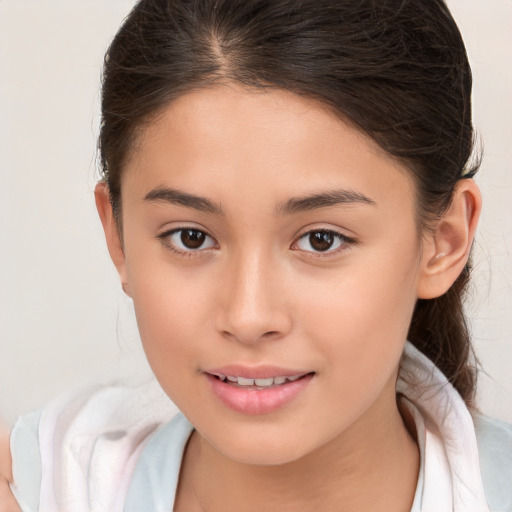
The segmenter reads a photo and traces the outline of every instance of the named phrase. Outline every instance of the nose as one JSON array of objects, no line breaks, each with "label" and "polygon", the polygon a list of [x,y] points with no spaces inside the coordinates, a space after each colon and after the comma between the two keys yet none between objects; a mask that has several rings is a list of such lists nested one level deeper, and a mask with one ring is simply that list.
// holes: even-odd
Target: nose
[{"label": "nose", "polygon": [[290,332],[292,325],[291,311],[286,307],[286,296],[283,277],[277,265],[264,256],[253,251],[252,254],[242,255],[227,263],[221,285],[222,291],[218,306],[217,329],[224,337],[246,344],[256,344],[268,339],[276,340],[285,336]]}]

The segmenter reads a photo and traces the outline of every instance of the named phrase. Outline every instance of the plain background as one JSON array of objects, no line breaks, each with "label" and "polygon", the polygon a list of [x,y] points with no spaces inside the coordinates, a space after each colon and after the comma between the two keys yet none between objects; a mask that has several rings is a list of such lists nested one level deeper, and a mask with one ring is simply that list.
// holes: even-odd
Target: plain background
[{"label": "plain background", "polygon": [[[100,71],[103,54],[118,25],[134,3],[130,0],[0,0],[0,416],[10,425],[18,415],[47,402],[51,397],[82,383],[116,373],[146,375],[130,302],[124,297],[107,254],[93,202],[93,190],[97,175],[95,147],[99,121],[98,114]],[[479,405],[484,412],[512,422],[512,148],[512,72],[511,61],[512,35],[512,0],[451,0],[447,1],[463,33],[474,72],[474,121],[485,147],[485,159],[477,180],[483,192],[485,206],[474,253],[475,268],[472,295],[468,305],[477,352],[486,373],[480,377]]]}]

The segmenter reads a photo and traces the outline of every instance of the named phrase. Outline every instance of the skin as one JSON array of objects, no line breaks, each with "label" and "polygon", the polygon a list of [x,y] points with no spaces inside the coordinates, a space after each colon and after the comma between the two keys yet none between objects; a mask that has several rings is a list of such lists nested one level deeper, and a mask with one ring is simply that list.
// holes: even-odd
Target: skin
[{"label": "skin", "polygon": [[0,512],[20,512],[20,510],[15,499],[10,490],[9,483],[13,481],[11,465],[11,456],[9,444],[9,432],[0,422]]},{"label": "skin", "polygon": [[[460,181],[450,209],[430,233],[419,234],[416,227],[415,186],[407,170],[354,128],[335,117],[320,104],[283,91],[257,92],[229,84],[186,94],[169,105],[139,137],[122,176],[122,239],[108,199],[108,187],[102,182],[96,188],[96,200],[110,252],[126,292],[133,298],[142,341],[150,364],[161,385],[196,428],[185,452],[175,511],[268,511],[337,510],[342,502],[345,510],[409,510],[414,496],[419,463],[418,448],[396,405],[395,389],[398,367],[416,299],[440,296],[455,280],[467,260],[480,209],[480,193],[472,180]],[[302,392],[287,405],[269,414],[251,415],[231,410],[213,394],[205,370],[235,363],[250,366],[269,364],[315,374]],[[298,211],[283,207],[289,200],[341,190],[369,198]],[[209,200],[222,212],[204,211],[168,200],[146,200],[149,193],[166,188]],[[182,227],[206,232],[205,245],[193,250],[178,246],[181,237],[167,233]],[[337,232],[333,248],[325,252],[315,251],[306,233],[317,230]]]}]

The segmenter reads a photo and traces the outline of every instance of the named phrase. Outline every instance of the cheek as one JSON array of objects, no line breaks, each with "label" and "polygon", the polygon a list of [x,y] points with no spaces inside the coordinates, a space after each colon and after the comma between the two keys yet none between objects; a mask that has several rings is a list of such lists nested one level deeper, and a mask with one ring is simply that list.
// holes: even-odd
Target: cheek
[{"label": "cheek", "polygon": [[344,379],[348,382],[364,382],[369,376],[382,374],[383,378],[389,377],[399,359],[406,338],[416,299],[416,276],[418,269],[415,250],[408,258],[399,257],[384,247],[372,261],[363,259],[351,265],[335,276],[328,284],[308,283],[309,299],[304,299],[300,309],[304,312],[302,327],[305,331],[304,335],[306,339],[314,339],[318,349],[329,355],[330,364],[327,370],[339,372],[336,378]]},{"label": "cheek", "polygon": [[211,296],[211,289],[207,280],[197,275],[193,277],[184,272],[175,272],[166,261],[159,263],[158,259],[153,259],[151,265],[147,265],[147,260],[134,258],[129,268],[129,278],[138,326],[143,346],[150,364],[157,377],[163,383],[195,370],[197,361],[192,357],[201,341],[208,337],[206,331],[212,323],[210,305],[214,303]]}]

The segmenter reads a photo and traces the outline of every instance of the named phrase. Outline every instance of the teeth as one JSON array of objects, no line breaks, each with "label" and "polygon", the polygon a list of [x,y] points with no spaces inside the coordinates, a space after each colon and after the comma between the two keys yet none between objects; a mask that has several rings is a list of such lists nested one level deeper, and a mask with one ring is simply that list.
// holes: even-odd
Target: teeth
[{"label": "teeth", "polygon": [[247,379],[242,377],[238,377],[238,384],[242,386],[253,386],[255,381],[255,379]]},{"label": "teeth", "polygon": [[274,384],[274,378],[270,377],[272,378],[262,379],[255,379],[255,384],[258,386],[272,386],[270,385]]},{"label": "teeth", "polygon": [[250,386],[265,387],[269,387],[273,385],[280,385],[286,382],[293,382],[297,380],[304,375],[287,376],[289,377],[281,376],[273,377],[262,379],[255,379],[232,376],[220,374],[217,374],[217,376],[220,380],[238,384],[240,386]]}]

